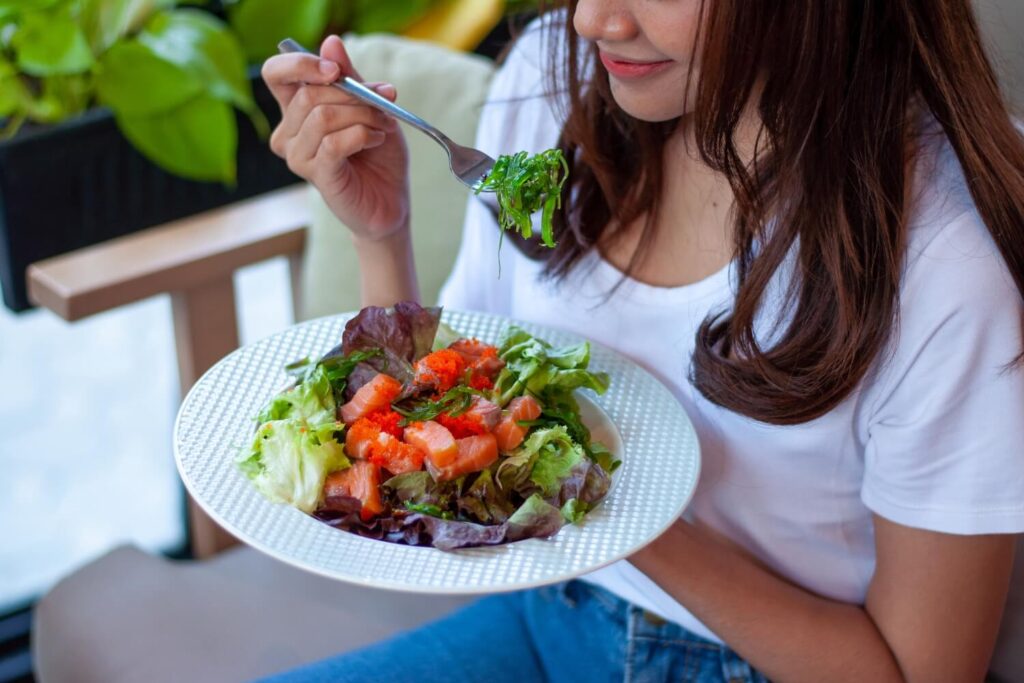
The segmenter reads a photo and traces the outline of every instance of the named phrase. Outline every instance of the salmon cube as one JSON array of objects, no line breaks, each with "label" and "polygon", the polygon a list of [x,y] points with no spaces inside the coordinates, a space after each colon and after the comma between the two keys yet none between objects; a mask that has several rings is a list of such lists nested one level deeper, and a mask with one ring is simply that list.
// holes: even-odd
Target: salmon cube
[{"label": "salmon cube", "polygon": [[379,488],[381,479],[379,466],[367,461],[355,461],[350,468],[329,474],[325,480],[324,491],[325,497],[345,496],[355,498],[361,501],[362,507],[360,515],[363,520],[367,521],[380,514],[385,510],[381,500]]},{"label": "salmon cube", "polygon": [[494,434],[486,433],[456,440],[458,452],[455,460],[445,467],[436,467],[427,459],[427,468],[433,478],[438,481],[452,480],[469,473],[481,471],[497,461],[498,455],[497,443]]},{"label": "salmon cube", "polygon": [[397,380],[383,373],[378,373],[375,377],[356,391],[352,399],[339,409],[341,420],[346,424],[350,424],[376,411],[390,408],[391,402],[395,400],[401,392],[402,386]]},{"label": "salmon cube", "polygon": [[437,422],[432,421],[414,423],[406,427],[404,434],[404,438],[407,443],[420,449],[431,463],[438,467],[443,467],[453,462],[458,454],[458,447],[455,439],[449,430]]}]

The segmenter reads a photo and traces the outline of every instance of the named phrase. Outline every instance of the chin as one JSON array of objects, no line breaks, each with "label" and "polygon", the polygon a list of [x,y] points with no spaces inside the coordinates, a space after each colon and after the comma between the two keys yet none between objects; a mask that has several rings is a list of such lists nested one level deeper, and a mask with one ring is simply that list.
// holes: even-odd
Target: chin
[{"label": "chin", "polygon": [[664,93],[633,93],[629,87],[619,86],[613,83],[611,89],[612,94],[619,107],[629,115],[636,119],[652,123],[668,121],[681,117],[686,113],[683,104],[683,98],[681,94],[677,97],[666,97]]}]

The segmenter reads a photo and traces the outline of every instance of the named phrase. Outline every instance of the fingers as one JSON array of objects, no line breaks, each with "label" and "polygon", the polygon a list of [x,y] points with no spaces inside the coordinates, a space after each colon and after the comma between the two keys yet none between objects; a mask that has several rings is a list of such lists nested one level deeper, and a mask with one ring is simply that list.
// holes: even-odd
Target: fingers
[{"label": "fingers", "polygon": [[[321,148],[323,141],[350,128],[364,128],[379,134],[371,137],[378,144],[383,141],[387,133],[395,128],[386,115],[368,107],[343,104],[333,104],[324,103],[314,106],[295,134],[278,141],[272,140],[272,145],[279,145],[283,148],[274,152],[284,156],[292,170],[300,175],[307,173],[309,164],[318,153]],[[346,147],[346,157],[359,152],[364,148],[350,149]],[[328,151],[341,149],[328,145]],[[345,157],[338,157],[338,162]]]},{"label": "fingers", "polygon": [[350,105],[355,109],[364,109],[374,114],[373,119],[365,122],[385,130],[394,130],[393,119],[379,111],[364,104],[355,98],[336,88],[328,86],[301,86],[285,110],[281,121],[273,136],[284,140],[296,136],[310,114],[316,107],[324,105]]},{"label": "fingers", "polygon": [[336,63],[344,74],[351,76],[357,80],[362,81],[363,79],[353,65],[342,40],[336,35],[330,35],[323,42],[321,46],[320,55],[321,59]]},{"label": "fingers", "polygon": [[328,84],[340,78],[342,74],[340,67],[337,62],[321,59],[313,55],[297,53],[289,53],[270,57],[263,65],[261,74],[282,110],[286,108],[298,89],[304,84]]},{"label": "fingers", "polygon": [[341,160],[347,159],[364,151],[382,145],[386,138],[386,133],[377,129],[362,125],[356,125],[329,134],[322,139],[313,161],[314,165],[314,174],[318,175],[324,172],[332,172],[338,165]]}]

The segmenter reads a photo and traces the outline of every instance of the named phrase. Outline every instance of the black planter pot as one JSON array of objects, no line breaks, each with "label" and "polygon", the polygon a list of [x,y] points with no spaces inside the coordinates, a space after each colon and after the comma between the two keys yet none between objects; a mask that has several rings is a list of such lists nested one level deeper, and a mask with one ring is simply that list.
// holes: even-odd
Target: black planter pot
[{"label": "black planter pot", "polygon": [[[236,201],[300,181],[269,149],[266,140],[259,138],[247,118],[239,114],[238,185],[231,190],[221,184],[189,181],[163,171],[139,154],[120,133],[110,112],[94,110],[55,126],[24,131],[14,138],[0,143],[0,278],[5,306],[17,312],[31,307],[26,296],[25,269],[36,261]],[[280,117],[277,105],[255,70],[251,74],[256,101],[274,126]]]}]

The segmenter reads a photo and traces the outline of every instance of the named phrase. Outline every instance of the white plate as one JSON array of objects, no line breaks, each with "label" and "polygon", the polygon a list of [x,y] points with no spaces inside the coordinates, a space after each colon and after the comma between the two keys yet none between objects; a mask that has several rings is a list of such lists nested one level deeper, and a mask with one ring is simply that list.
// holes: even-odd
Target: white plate
[{"label": "white plate", "polygon": [[[590,369],[609,373],[612,385],[602,397],[581,390],[583,419],[622,461],[607,498],[578,525],[568,525],[550,539],[531,539],[503,545],[445,552],[429,547],[413,547],[364,538],[331,527],[291,507],[268,502],[254,488],[233,463],[238,452],[250,442],[255,425],[252,418],[286,380],[282,366],[304,356],[317,357],[340,342],[345,323],[354,313],[310,321],[233,352],[208,371],[186,395],[175,424],[175,455],[178,469],[190,494],[211,517],[239,539],[280,560],[324,576],[373,587],[424,593],[469,594],[514,590],[554,583],[585,574],[633,553],[657,537],[683,512],[696,487],[700,465],[697,436],[682,407],[663,384],[630,360],[609,349],[593,344]],[[464,335],[494,343],[511,321],[493,315],[445,311],[442,319]],[[578,336],[526,323],[515,323],[557,346],[582,341]]]}]

